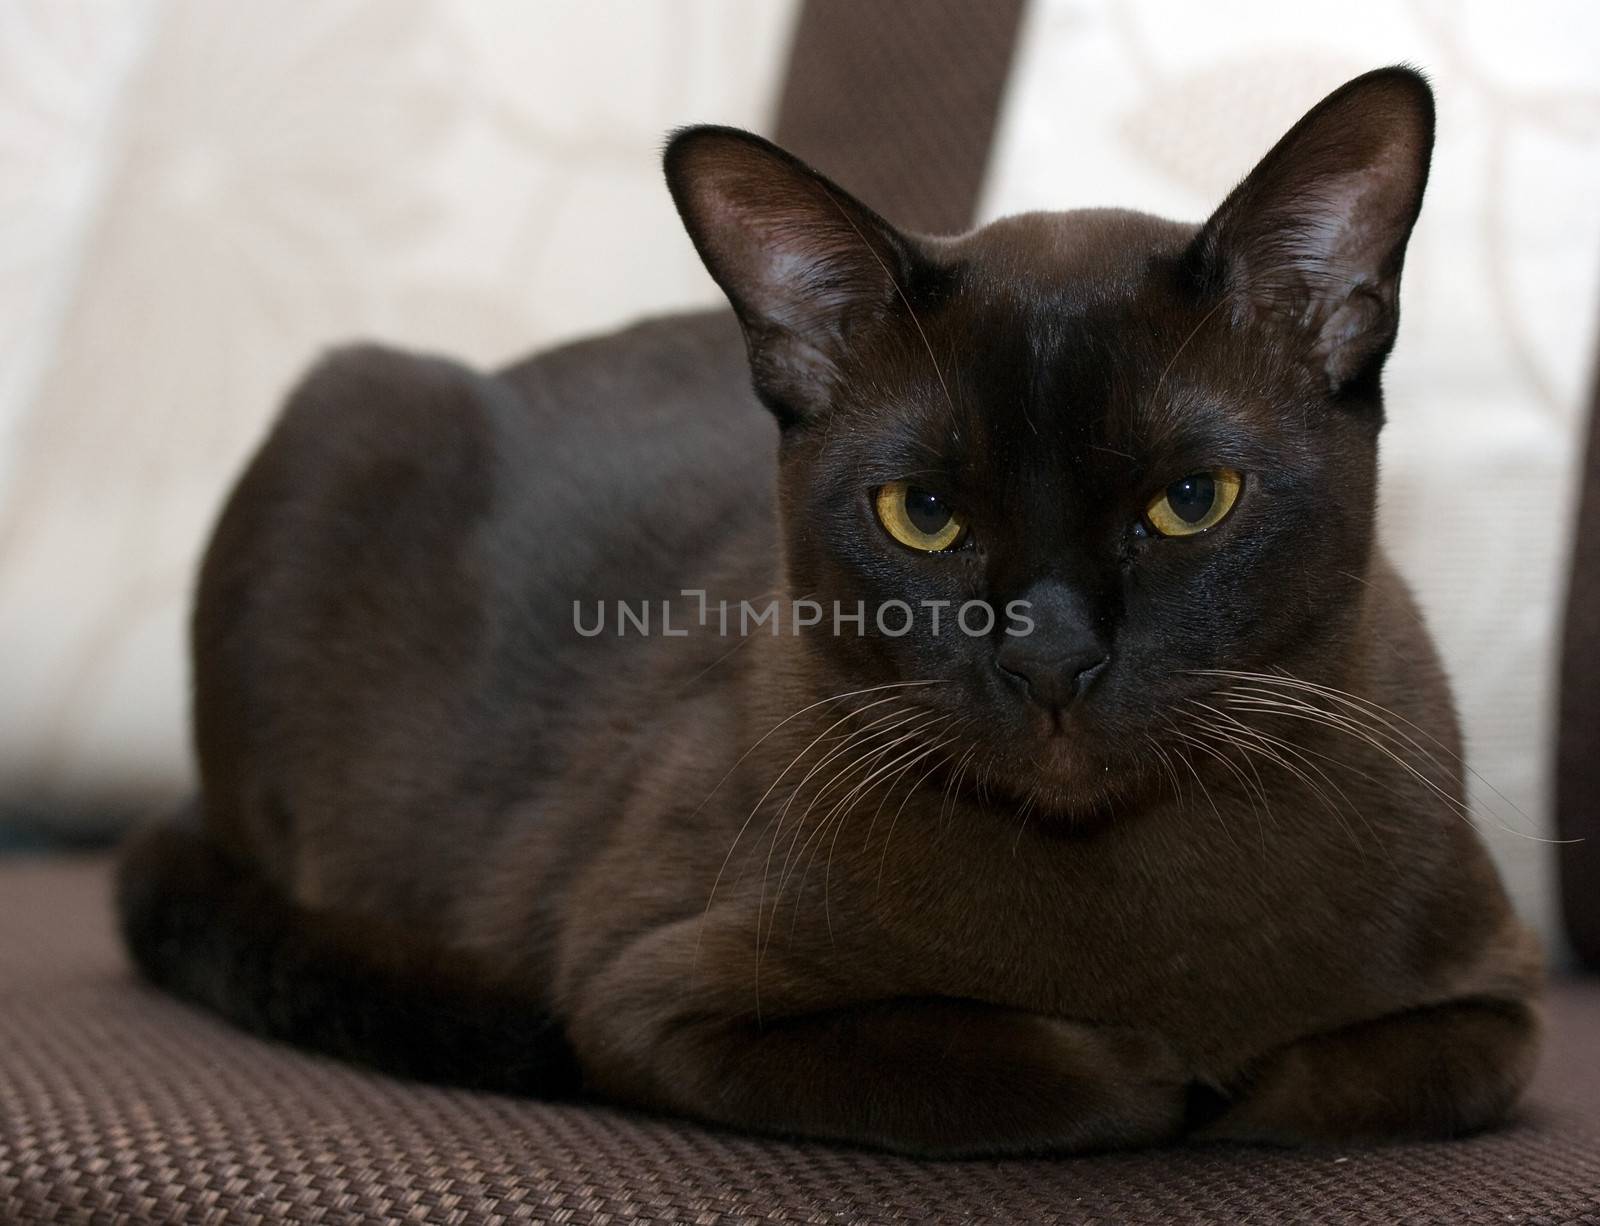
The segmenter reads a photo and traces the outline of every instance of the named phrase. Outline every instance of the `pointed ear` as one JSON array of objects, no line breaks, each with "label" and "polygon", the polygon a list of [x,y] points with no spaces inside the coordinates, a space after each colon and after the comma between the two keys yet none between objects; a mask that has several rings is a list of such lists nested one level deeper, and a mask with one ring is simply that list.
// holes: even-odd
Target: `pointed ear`
[{"label": "pointed ear", "polygon": [[838,379],[846,345],[887,317],[907,276],[910,254],[906,240],[880,217],[794,157],[759,137],[735,129],[706,126],[680,130],[670,141],[663,156],[667,182],[681,218],[706,267],[731,302],[744,329],[757,393],[786,426],[824,411]]},{"label": "pointed ear", "polygon": [[1434,130],[1433,96],[1425,80],[1415,71],[1401,67],[1377,70],[1349,82],[1318,104],[1275,146],[1205,224],[1188,255],[1206,284],[1219,287],[1231,298],[1235,321],[1276,320],[1304,350],[1307,362],[1325,376],[1331,392],[1371,391],[1397,331],[1399,283],[1407,242],[1420,208],[1428,173]]}]

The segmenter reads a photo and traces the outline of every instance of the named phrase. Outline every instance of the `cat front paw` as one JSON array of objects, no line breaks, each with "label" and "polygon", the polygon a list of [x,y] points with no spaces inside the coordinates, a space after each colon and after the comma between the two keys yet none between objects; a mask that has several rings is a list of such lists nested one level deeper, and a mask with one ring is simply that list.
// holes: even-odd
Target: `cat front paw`
[{"label": "cat front paw", "polygon": [[1538,1048],[1539,1024],[1537,1008],[1523,1001],[1486,1000],[1460,1002],[1405,1012],[1299,1040],[1266,1057],[1242,1079],[1230,1102],[1226,1096],[1200,1102],[1192,1139],[1240,1141],[1276,1145],[1331,1144],[1456,1136],[1496,1125],[1510,1114],[1531,1076]]}]

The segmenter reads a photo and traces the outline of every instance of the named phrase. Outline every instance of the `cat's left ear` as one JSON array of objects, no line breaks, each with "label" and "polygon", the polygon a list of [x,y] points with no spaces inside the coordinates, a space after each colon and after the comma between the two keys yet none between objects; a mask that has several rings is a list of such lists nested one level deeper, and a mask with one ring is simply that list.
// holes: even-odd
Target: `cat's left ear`
[{"label": "cat's left ear", "polygon": [[1399,282],[1407,243],[1421,206],[1434,138],[1433,93],[1420,73],[1401,67],[1373,71],[1346,84],[1318,104],[1275,146],[1204,225],[1187,257],[1204,282],[1229,296],[1235,321],[1274,320],[1326,380],[1331,393],[1372,389],[1397,331]]},{"label": "cat's left ear", "polygon": [[667,181],[680,216],[705,265],[732,304],[745,333],[756,391],[785,426],[817,417],[827,409],[849,346],[893,312],[911,260],[908,241],[874,212],[790,154],[753,134],[729,128],[705,126],[678,131],[663,155]]}]

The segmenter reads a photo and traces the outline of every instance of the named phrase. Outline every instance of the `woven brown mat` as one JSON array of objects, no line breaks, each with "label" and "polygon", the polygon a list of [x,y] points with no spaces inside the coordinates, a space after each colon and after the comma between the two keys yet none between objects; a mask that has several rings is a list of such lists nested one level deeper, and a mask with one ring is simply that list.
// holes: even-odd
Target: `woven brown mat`
[{"label": "woven brown mat", "polygon": [[1566,985],[1554,998],[1552,1039],[1534,1100],[1521,1123],[1497,1133],[1461,1142],[1304,1154],[1215,1146],[1071,1160],[922,1163],[827,1146],[759,1140],[601,1107],[559,1106],[403,1084],[246,1037],[133,981],[112,938],[103,861],[0,861],[0,1223],[134,1223],[415,1222],[457,1225],[523,1222],[1040,1222],[1570,1223],[1600,1220],[1600,984]]}]

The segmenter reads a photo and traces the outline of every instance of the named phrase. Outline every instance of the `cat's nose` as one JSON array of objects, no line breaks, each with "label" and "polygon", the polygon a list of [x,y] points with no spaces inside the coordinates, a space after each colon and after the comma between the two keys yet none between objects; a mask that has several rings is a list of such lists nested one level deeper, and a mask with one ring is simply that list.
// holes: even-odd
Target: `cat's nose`
[{"label": "cat's nose", "polygon": [[1057,578],[1045,578],[1031,585],[1021,597],[1031,623],[1026,634],[1007,635],[996,645],[995,664],[1005,678],[1043,708],[1060,712],[1079,700],[1110,663],[1111,649],[1103,622],[1089,593],[1080,585],[1070,584]]},{"label": "cat's nose", "polygon": [[996,666],[1014,683],[1020,685],[1036,703],[1052,710],[1063,710],[1079,699],[1110,662],[1109,653],[1099,641],[1088,639],[1064,648],[1058,644],[1050,646],[1030,644],[1025,637],[1005,642],[996,653]]}]

